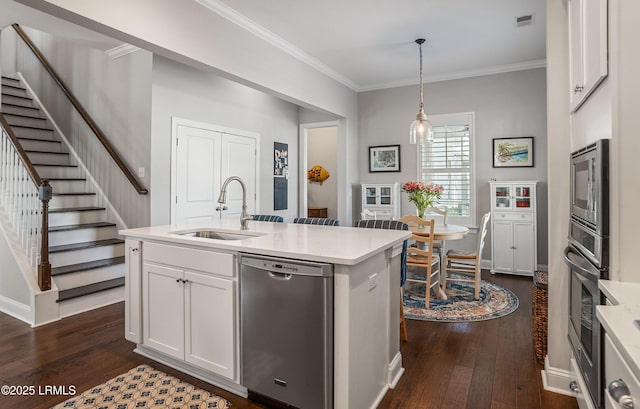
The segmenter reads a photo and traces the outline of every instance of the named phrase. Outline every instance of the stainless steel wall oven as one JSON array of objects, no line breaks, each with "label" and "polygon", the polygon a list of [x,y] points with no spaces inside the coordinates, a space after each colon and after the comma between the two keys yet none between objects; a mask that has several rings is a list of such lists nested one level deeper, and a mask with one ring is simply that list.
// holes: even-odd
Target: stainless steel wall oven
[{"label": "stainless steel wall oven", "polygon": [[595,313],[596,306],[602,304],[603,298],[598,288],[598,279],[608,279],[609,247],[608,153],[608,140],[601,140],[571,154],[571,208],[568,240],[569,244],[564,253],[565,261],[570,271],[569,292],[569,322],[568,335],[572,350],[582,378],[588,389],[584,394],[590,397],[596,408],[603,408],[603,377],[601,328]]}]

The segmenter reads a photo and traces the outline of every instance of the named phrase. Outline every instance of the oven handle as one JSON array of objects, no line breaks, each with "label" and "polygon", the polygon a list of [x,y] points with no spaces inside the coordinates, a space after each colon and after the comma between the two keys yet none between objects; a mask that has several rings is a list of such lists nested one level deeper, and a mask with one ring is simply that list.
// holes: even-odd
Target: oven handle
[{"label": "oven handle", "polygon": [[567,265],[573,269],[577,270],[583,275],[596,277],[594,279],[598,279],[600,275],[600,271],[595,267],[583,256],[575,251],[571,246],[567,246],[564,251],[564,258]]}]

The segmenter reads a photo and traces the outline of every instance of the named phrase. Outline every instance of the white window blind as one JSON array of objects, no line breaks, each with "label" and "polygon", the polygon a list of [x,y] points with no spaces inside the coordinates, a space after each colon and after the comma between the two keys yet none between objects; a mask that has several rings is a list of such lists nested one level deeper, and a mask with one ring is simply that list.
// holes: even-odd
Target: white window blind
[{"label": "white window blind", "polygon": [[475,206],[473,140],[473,112],[464,114],[440,115],[429,117],[433,125],[434,140],[432,144],[424,143],[420,152],[420,178],[423,182],[443,185],[445,189],[437,207],[446,208],[448,212],[448,219],[452,222],[473,226],[475,221]]}]

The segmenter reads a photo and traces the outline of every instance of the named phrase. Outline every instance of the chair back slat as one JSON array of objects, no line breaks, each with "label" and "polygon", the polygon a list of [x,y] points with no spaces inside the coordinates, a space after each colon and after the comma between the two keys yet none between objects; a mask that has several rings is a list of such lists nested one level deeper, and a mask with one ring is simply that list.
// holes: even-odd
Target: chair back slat
[{"label": "chair back slat", "polygon": [[482,251],[485,243],[485,238],[487,234],[487,227],[490,216],[490,211],[482,217],[480,225],[478,241],[477,248],[477,255],[480,260],[482,255]]},{"label": "chair back slat", "polygon": [[441,209],[436,207],[427,207],[425,210],[425,215],[436,215],[438,216],[438,220],[442,220],[442,224],[447,225],[447,216],[448,212],[446,208],[445,209]]}]

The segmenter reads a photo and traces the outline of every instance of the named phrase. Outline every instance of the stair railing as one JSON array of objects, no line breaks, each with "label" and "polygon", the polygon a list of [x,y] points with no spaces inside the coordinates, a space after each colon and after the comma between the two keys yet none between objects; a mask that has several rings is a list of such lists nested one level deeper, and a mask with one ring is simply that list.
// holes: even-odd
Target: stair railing
[{"label": "stair railing", "polygon": [[85,122],[93,132],[136,191],[140,194],[147,194],[148,190],[143,187],[111,144],[108,139],[95,122],[89,115],[86,110],[77,99],[53,68],[48,61],[18,24],[13,23],[12,26],[17,33],[33,53],[63,92]]},{"label": "stair railing", "polygon": [[48,242],[48,206],[52,193],[52,189],[47,180],[41,178],[22,147],[3,114],[0,111],[0,203],[5,209],[20,243],[25,250],[31,265],[37,272],[37,279],[40,290],[45,291],[51,289],[51,266],[49,261]]}]

